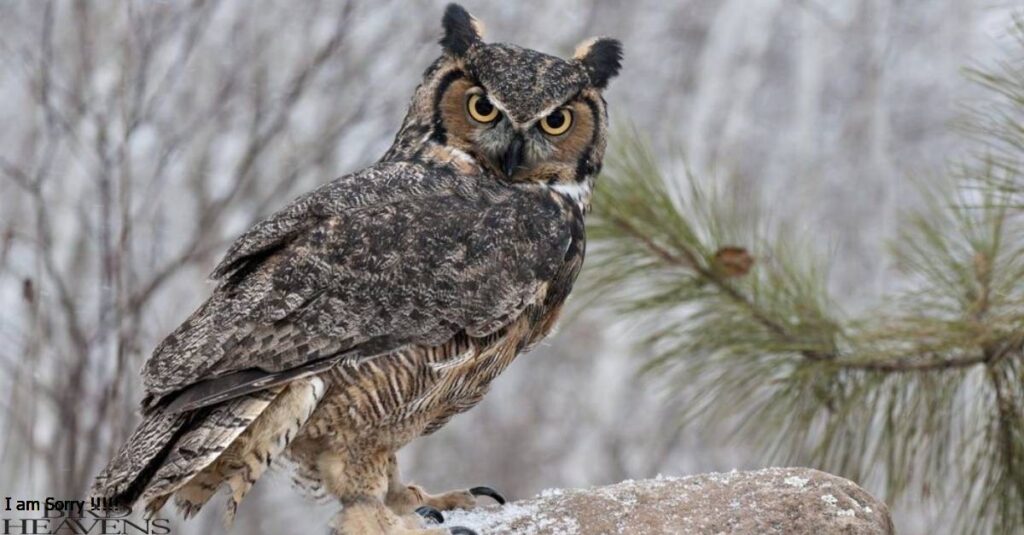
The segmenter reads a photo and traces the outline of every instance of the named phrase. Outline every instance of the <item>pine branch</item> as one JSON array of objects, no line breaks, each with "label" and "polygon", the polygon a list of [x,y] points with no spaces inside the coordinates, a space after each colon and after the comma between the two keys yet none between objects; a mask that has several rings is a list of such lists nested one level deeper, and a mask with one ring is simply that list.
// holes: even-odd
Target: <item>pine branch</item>
[{"label": "pine branch", "polygon": [[[665,175],[634,132],[619,137],[618,151],[610,156],[598,188],[590,231],[594,246],[587,280],[619,313],[640,317],[647,332],[642,344],[652,356],[645,368],[672,387],[670,400],[685,424],[724,429],[765,447],[769,460],[808,464],[882,486],[890,498],[932,496],[964,503],[960,533],[1008,533],[1024,524],[1024,286],[1024,220],[1019,216],[1024,192],[1024,129],[1007,118],[1024,118],[1024,70],[1002,64],[996,73],[977,69],[969,74],[992,92],[994,105],[972,106],[968,133],[983,143],[979,154],[952,169],[949,184],[923,187],[928,209],[910,215],[893,251],[910,287],[861,319],[846,319],[828,293],[820,262],[793,246],[791,233],[768,227],[747,207],[687,171],[681,180]],[[1017,20],[1020,50],[1024,52],[1024,24]],[[962,486],[948,487],[949,481],[964,481]]]},{"label": "pine branch", "polygon": [[[1024,145],[1024,63],[1011,55],[1007,60],[998,62],[993,66],[973,66],[965,69],[966,75],[989,93],[989,99],[967,107],[967,117],[959,123],[960,130],[978,142],[980,149],[975,152],[973,164],[969,165],[965,177],[969,181],[981,181],[976,187],[1000,192],[1008,204],[1019,208],[1024,206]],[[1018,50],[1024,49],[1024,12],[1018,12],[1013,17],[1009,35]],[[981,167],[988,168],[979,173]]]},{"label": "pine branch", "polygon": [[[677,256],[660,246],[645,235],[641,233],[626,220],[622,218],[613,216],[608,218],[613,224],[621,229],[625,234],[638,239],[655,254],[671,266],[694,270],[701,279],[713,285],[735,302],[747,309],[752,316],[765,327],[786,341],[794,341],[786,329],[777,323],[768,315],[762,311],[744,295],[738,291],[721,276],[713,271],[702,266],[699,261],[696,254],[686,248],[682,248],[683,256]],[[821,356],[812,352],[805,352],[805,356],[817,361]]]}]

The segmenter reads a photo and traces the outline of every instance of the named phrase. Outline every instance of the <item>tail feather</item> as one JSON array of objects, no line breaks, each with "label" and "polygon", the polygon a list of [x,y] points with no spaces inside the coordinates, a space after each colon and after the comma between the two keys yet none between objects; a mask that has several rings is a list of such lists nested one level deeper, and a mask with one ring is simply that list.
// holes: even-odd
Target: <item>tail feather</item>
[{"label": "tail feather", "polygon": [[185,519],[195,516],[216,492],[224,479],[224,475],[218,470],[214,469],[213,465],[203,470],[185,485],[179,489],[175,495],[175,504]]},{"label": "tail feather", "polygon": [[104,470],[98,475],[91,490],[92,495],[106,498],[114,503],[128,508],[137,500],[179,436],[188,429],[188,425],[193,415],[156,410],[147,415]]},{"label": "tail feather", "polygon": [[314,376],[253,393],[192,412],[174,412],[158,408],[150,412],[109,465],[97,478],[93,490],[94,495],[108,497],[128,507],[141,500],[151,512],[158,512],[171,496],[186,518],[195,515],[223,484],[230,488],[225,524],[230,525],[238,506],[255,482],[300,432],[327,390],[324,380]]},{"label": "tail feather", "polygon": [[283,387],[277,387],[232,400],[212,408],[204,419],[183,435],[151,479],[141,497],[147,503],[173,493],[188,482],[192,477],[211,464],[238,436],[242,434],[273,400]]},{"label": "tail feather", "polygon": [[258,418],[249,428],[247,432],[232,443],[216,461],[193,478],[176,493],[176,503],[185,514],[195,514],[212,496],[220,482],[225,482],[230,490],[224,521],[225,526],[230,526],[239,505],[255,483],[287,447],[310,417],[326,390],[324,381],[317,377],[292,382]]}]

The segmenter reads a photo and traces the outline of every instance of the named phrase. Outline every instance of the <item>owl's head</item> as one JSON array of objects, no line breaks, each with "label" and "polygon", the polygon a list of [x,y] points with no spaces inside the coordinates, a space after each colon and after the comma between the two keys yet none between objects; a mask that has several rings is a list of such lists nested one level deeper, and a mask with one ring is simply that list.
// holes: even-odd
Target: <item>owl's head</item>
[{"label": "owl's head", "polygon": [[602,92],[620,69],[622,46],[617,40],[606,38],[589,39],[580,44],[571,58],[564,59],[514,45],[484,42],[482,25],[459,5],[450,4],[443,15],[442,55],[426,72],[396,143],[413,145],[430,144],[468,155],[479,165],[505,180],[539,182],[571,190],[575,187],[588,187],[600,169],[606,142],[607,115]]}]

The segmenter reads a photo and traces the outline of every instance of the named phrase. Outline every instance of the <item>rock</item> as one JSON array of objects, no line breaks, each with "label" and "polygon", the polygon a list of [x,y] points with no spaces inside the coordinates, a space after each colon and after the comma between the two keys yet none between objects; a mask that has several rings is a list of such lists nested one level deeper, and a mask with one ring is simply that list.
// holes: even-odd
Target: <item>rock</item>
[{"label": "rock", "polygon": [[445,513],[447,526],[463,526],[477,530],[482,535],[514,533],[519,534],[588,535],[595,534],[845,534],[894,534],[894,529],[887,506],[851,481],[827,473],[805,468],[771,468],[757,471],[706,474],[624,482],[604,487],[545,491],[536,497],[507,504]]}]

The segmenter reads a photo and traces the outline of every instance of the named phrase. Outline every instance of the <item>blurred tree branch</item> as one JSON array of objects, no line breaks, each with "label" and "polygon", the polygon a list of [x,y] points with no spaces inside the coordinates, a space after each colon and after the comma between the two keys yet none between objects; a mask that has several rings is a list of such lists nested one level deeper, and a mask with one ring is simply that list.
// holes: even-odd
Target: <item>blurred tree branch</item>
[{"label": "blurred tree branch", "polygon": [[[3,360],[3,378],[11,389],[3,401],[6,419],[2,460],[7,474],[16,476],[38,470],[42,476],[27,479],[52,495],[76,496],[85,490],[98,464],[107,459],[133,425],[135,408],[134,373],[152,339],[161,296],[192,271],[202,272],[237,230],[294,194],[303,181],[323,181],[335,175],[341,142],[368,118],[360,103],[371,90],[368,71],[382,66],[354,56],[350,39],[359,6],[355,3],[308,2],[298,9],[266,3],[257,6],[207,0],[176,3],[57,1],[4,6],[1,69],[32,105],[9,146],[0,151],[0,179],[14,197],[3,220],[10,224],[3,238],[3,275],[24,280],[27,295],[22,320],[4,324],[14,358]],[[358,46],[388,49],[390,34],[385,27],[361,34]],[[283,24],[299,26],[296,39],[274,41]],[[289,9],[289,19],[267,15],[275,9]],[[227,32],[208,32],[213,25]],[[400,62],[390,68],[405,71]]]}]

